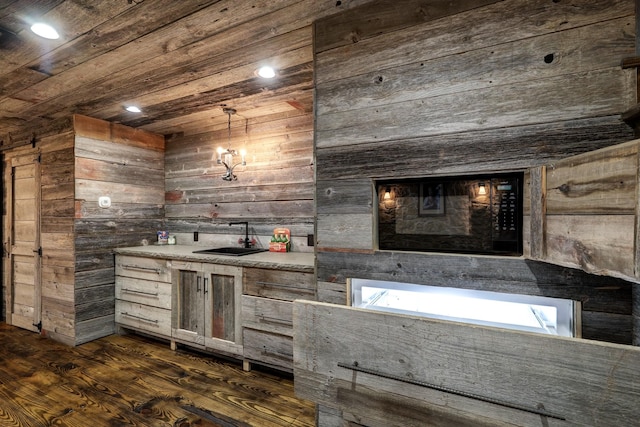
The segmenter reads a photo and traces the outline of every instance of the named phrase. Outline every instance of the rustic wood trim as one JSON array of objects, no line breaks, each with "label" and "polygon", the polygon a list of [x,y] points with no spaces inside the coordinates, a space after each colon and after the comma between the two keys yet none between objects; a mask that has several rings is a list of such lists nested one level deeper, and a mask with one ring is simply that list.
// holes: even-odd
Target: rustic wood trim
[{"label": "rustic wood trim", "polygon": [[530,228],[531,258],[536,259],[544,259],[546,255],[545,239],[546,231],[546,166],[540,166],[530,170],[530,192],[531,196],[530,221],[531,223]]}]

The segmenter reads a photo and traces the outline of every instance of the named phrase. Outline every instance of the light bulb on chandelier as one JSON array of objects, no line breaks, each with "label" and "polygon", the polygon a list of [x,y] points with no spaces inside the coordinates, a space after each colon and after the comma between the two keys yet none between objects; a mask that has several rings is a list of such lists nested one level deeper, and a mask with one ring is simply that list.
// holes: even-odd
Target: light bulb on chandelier
[{"label": "light bulb on chandelier", "polygon": [[[239,152],[230,148],[231,136],[231,115],[235,114],[236,110],[232,108],[223,108],[223,112],[228,115],[228,146],[226,150],[221,147],[218,148],[217,153],[217,164],[221,164],[226,167],[226,171],[224,175],[222,175],[222,179],[228,181],[233,181],[237,180],[237,176],[233,172],[235,167],[239,165],[246,165],[246,152],[244,149]],[[241,161],[233,165],[233,158],[239,154],[241,157]]]}]

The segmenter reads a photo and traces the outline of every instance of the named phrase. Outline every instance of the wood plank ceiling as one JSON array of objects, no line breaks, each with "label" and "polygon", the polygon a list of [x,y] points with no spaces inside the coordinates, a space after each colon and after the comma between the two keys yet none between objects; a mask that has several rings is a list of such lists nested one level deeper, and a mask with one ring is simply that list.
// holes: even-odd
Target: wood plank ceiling
[{"label": "wood plank ceiling", "polygon": [[[313,82],[312,21],[365,3],[369,0],[13,0],[0,0],[0,138],[4,147],[76,113],[169,135],[197,133],[225,127],[227,118],[221,107],[225,105],[236,108],[243,118],[254,118],[266,115],[311,112],[313,107]],[[29,29],[34,21],[45,21],[55,26],[62,37],[57,40],[48,40],[35,35]],[[269,80],[258,77],[255,72],[263,63],[275,67],[278,73],[275,79]],[[128,113],[123,107],[130,104],[139,105],[143,113]]]}]

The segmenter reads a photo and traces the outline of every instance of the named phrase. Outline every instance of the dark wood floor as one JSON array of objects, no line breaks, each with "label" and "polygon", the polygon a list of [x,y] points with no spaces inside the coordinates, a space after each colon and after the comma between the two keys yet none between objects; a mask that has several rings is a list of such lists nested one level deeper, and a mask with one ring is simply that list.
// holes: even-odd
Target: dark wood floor
[{"label": "dark wood floor", "polygon": [[73,348],[68,347],[32,333],[0,323],[0,426],[66,426],[80,427],[125,426],[232,427],[315,426],[314,404],[294,398],[292,379],[276,373],[260,370],[243,372],[240,364],[180,348],[174,353],[167,344],[136,335],[114,335]]}]

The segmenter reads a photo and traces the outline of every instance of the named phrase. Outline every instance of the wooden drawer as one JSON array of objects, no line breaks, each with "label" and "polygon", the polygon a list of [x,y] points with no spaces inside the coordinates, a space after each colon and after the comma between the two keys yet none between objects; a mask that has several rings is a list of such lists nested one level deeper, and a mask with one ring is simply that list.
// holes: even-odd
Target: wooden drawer
[{"label": "wooden drawer", "polygon": [[257,363],[281,369],[290,372],[293,370],[293,341],[292,337],[247,328],[243,328],[244,358]]},{"label": "wooden drawer", "polygon": [[171,287],[171,283],[157,282],[118,276],[116,278],[116,287],[115,294],[117,299],[129,301],[166,309],[171,309],[171,302],[172,296]]},{"label": "wooden drawer", "polygon": [[452,426],[587,426],[598,425],[617,426],[636,425],[640,415],[640,405],[629,403],[640,383],[640,348],[603,342],[519,331],[306,301],[295,301],[294,307],[295,396],[340,410],[345,420],[357,419],[358,423],[373,427],[389,427],[391,415],[395,426],[447,425]]},{"label": "wooden drawer", "polygon": [[292,302],[271,299],[251,296],[243,295],[242,300],[242,323],[243,327],[275,333],[292,337],[293,336],[292,313]]},{"label": "wooden drawer", "polygon": [[244,268],[243,275],[243,293],[249,295],[292,301],[296,299],[316,300],[316,296],[314,275],[310,273],[290,271],[253,268]]},{"label": "wooden drawer", "polygon": [[136,278],[145,280],[171,283],[171,275],[170,260],[128,256],[122,255],[116,255],[116,261],[115,272],[117,276]]},{"label": "wooden drawer", "polygon": [[116,306],[115,321],[120,325],[150,332],[167,337],[171,337],[171,312],[168,310],[128,301],[116,300]]}]

